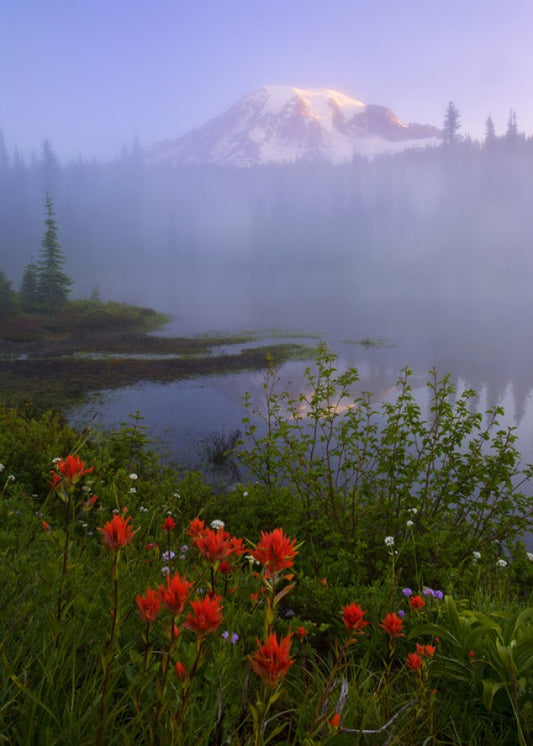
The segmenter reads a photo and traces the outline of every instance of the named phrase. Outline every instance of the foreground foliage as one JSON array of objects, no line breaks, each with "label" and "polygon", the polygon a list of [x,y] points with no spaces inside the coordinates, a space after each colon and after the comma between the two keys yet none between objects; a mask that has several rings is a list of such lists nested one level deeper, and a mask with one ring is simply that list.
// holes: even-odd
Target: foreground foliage
[{"label": "foreground foliage", "polygon": [[[0,601],[4,623],[0,640],[0,742],[12,744],[317,744],[527,744],[533,736],[533,557],[518,541],[526,516],[511,531],[496,495],[502,492],[518,511],[526,499],[511,483],[520,472],[519,459],[507,436],[487,437],[493,456],[473,447],[453,429],[471,421],[471,434],[490,433],[467,408],[446,407],[442,393],[449,384],[439,383],[435,415],[427,432],[407,389],[368,438],[383,437],[384,455],[374,459],[377,507],[373,513],[370,498],[354,507],[360,519],[347,526],[328,505],[346,510],[329,479],[328,489],[318,487],[329,471],[313,462],[309,475],[295,456],[310,444],[303,419],[284,420],[296,479],[309,481],[303,486],[294,482],[279,437],[257,443],[256,465],[266,456],[279,459],[280,482],[270,460],[269,479],[215,492],[199,474],[161,465],[147,439],[139,416],[112,433],[75,433],[59,416],[24,410],[0,409]],[[478,502],[473,488],[469,522],[483,517],[475,545],[464,523],[465,549],[453,531],[453,485],[461,475],[465,484],[488,490],[491,502]],[[464,555],[459,573],[442,548],[429,553],[429,532],[444,535],[454,556]],[[500,513],[507,538],[493,545],[494,515],[484,519],[486,503]],[[426,455],[431,431],[441,445],[431,462]],[[430,494],[439,487],[444,496],[432,514]],[[417,423],[415,446],[405,447],[408,428]],[[422,488],[420,463],[432,488]],[[393,422],[402,441],[393,448]],[[320,434],[324,416],[310,421]],[[396,466],[385,482],[386,464]],[[330,406],[329,425],[338,427]],[[297,446],[297,426],[304,445]],[[245,458],[254,465],[253,450]]]}]

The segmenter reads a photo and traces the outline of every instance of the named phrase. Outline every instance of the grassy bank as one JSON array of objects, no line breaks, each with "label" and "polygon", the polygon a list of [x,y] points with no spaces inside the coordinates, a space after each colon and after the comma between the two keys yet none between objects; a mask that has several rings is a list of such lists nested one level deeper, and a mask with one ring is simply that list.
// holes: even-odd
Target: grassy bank
[{"label": "grassy bank", "polygon": [[169,318],[150,309],[115,303],[103,303],[73,302],[61,313],[46,316],[22,315],[0,322],[0,356],[3,360],[0,378],[0,401],[13,404],[29,399],[41,408],[61,408],[79,401],[90,392],[134,384],[142,380],[169,381],[201,375],[265,368],[267,357],[279,362],[302,355],[303,347],[293,344],[266,345],[234,354],[216,353],[223,346],[250,341],[250,336],[224,336],[188,338],[159,337],[148,334],[167,322]]}]

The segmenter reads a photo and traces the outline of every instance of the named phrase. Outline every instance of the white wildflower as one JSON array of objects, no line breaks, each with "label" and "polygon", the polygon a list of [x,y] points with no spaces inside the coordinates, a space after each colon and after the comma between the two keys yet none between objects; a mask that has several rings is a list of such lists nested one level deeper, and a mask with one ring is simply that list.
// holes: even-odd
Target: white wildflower
[{"label": "white wildflower", "polygon": [[408,509],[408,512],[414,515],[416,515],[418,513],[418,509],[415,507]]},{"label": "white wildflower", "polygon": [[478,551],[473,551],[472,554],[474,560],[476,561],[480,559],[481,559],[481,553]]},{"label": "white wildflower", "polygon": [[220,530],[224,529],[225,525],[224,521],[217,519],[216,519],[212,521],[210,525],[213,530]]},{"label": "white wildflower", "polygon": [[498,567],[503,568],[507,566],[507,561],[503,559],[498,559],[496,563]]},{"label": "white wildflower", "polygon": [[413,526],[414,524],[415,523],[411,520],[408,520],[406,523],[406,527],[409,528]]},{"label": "white wildflower", "polygon": [[527,558],[529,561],[533,561],[533,552],[527,552],[526,554]]},{"label": "white wildflower", "polygon": [[394,537],[392,536],[386,536],[384,540],[385,545],[390,547],[394,546],[395,542]]},{"label": "white wildflower", "polygon": [[243,497],[246,498],[248,497],[249,493],[246,491],[243,492]]},{"label": "white wildflower", "polygon": [[8,475],[7,479],[9,480],[7,481],[15,481],[15,476],[13,474],[9,474],[11,475]]},{"label": "white wildflower", "polygon": [[4,464],[0,463],[0,472],[2,472],[3,471],[5,467]]},{"label": "white wildflower", "polygon": [[138,479],[138,475],[135,473],[131,473],[129,476],[130,479],[132,480],[136,480]]},{"label": "white wildflower", "polygon": [[135,494],[137,491],[135,487],[131,487],[129,490],[130,495],[131,494]]}]

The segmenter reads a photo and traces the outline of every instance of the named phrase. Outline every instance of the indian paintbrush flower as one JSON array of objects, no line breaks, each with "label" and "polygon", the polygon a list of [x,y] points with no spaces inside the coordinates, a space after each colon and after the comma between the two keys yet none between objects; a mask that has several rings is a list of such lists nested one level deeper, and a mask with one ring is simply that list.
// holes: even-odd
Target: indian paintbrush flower
[{"label": "indian paintbrush flower", "polygon": [[363,634],[364,627],[368,625],[370,621],[363,619],[366,613],[359,604],[353,602],[342,608],[343,621],[347,629],[351,632],[357,634]]},{"label": "indian paintbrush flower", "polygon": [[169,572],[167,572],[166,585],[162,583],[159,587],[159,593],[161,601],[168,612],[174,615],[178,615],[184,610],[185,604],[193,586],[193,582],[187,580],[176,573],[171,577]]},{"label": "indian paintbrush flower", "polygon": [[124,515],[114,515],[111,521],[107,521],[105,526],[97,529],[103,536],[105,546],[112,551],[116,551],[129,544],[138,530],[133,531],[129,523],[131,517],[124,518]]},{"label": "indian paintbrush flower", "polygon": [[273,575],[292,566],[297,552],[295,547],[296,539],[292,540],[285,535],[282,528],[277,528],[269,533],[262,531],[260,540],[251,554],[255,559],[262,563],[268,576]]},{"label": "indian paintbrush flower", "polygon": [[404,637],[406,635],[402,632],[403,626],[403,622],[401,618],[394,612],[392,613],[387,613],[382,621],[379,626],[392,638],[400,637]]},{"label": "indian paintbrush flower", "polygon": [[261,677],[267,686],[273,688],[277,687],[288,671],[294,660],[290,657],[290,653],[292,638],[291,634],[281,638],[278,640],[276,633],[273,631],[262,645],[258,639],[259,649],[249,656],[252,668],[257,675]]},{"label": "indian paintbrush flower", "polygon": [[150,624],[155,623],[159,615],[161,604],[161,597],[159,593],[151,588],[147,588],[144,596],[137,594],[136,601],[140,617],[143,622]]},{"label": "indian paintbrush flower", "polygon": [[192,612],[188,614],[185,622],[184,627],[195,633],[200,637],[214,633],[223,621],[223,609],[220,596],[214,596],[206,595],[204,598],[191,601]]}]

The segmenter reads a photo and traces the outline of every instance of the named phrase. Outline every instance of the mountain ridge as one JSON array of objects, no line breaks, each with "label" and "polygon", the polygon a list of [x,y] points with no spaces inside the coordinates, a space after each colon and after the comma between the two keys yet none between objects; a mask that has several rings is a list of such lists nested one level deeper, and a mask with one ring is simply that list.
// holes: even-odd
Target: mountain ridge
[{"label": "mountain ridge", "polygon": [[222,113],[206,123],[179,137],[157,143],[146,151],[146,159],[149,164],[183,165],[188,164],[207,164],[232,165],[241,167],[302,160],[337,164],[351,160],[355,156],[373,157],[380,154],[397,152],[410,148],[438,145],[442,137],[441,130],[431,125],[412,123],[406,124],[399,120],[391,109],[383,106],[366,104],[341,92],[328,88],[301,88],[290,86],[266,85],[244,96]]}]

